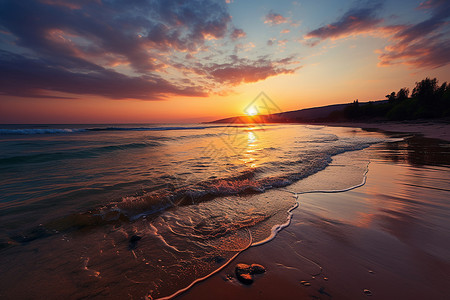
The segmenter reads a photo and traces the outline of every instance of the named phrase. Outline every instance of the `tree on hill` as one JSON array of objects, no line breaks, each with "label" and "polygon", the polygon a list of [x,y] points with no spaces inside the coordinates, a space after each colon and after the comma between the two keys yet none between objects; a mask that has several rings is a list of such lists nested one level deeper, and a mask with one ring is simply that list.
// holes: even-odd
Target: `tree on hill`
[{"label": "tree on hill", "polygon": [[369,119],[373,118],[395,120],[409,120],[421,118],[435,118],[450,117],[450,85],[445,81],[440,87],[436,78],[426,78],[421,81],[417,82],[409,98],[409,88],[401,88],[397,93],[393,92],[387,95],[388,102],[373,104],[375,103],[359,104],[357,100],[347,105],[343,112],[344,117],[351,120],[358,119]]},{"label": "tree on hill", "polygon": [[393,93],[386,95],[386,99],[387,98],[389,102],[394,102],[396,98],[395,92],[391,92]]},{"label": "tree on hill", "polygon": [[408,99],[409,93],[409,89],[407,88],[403,88],[399,90],[396,96],[396,100],[402,101]]},{"label": "tree on hill", "polygon": [[437,92],[438,88],[437,79],[435,78],[433,79],[427,78],[419,82],[416,82],[416,86],[413,90],[412,95],[413,98],[417,98],[420,102],[427,104],[431,104],[436,101]]}]

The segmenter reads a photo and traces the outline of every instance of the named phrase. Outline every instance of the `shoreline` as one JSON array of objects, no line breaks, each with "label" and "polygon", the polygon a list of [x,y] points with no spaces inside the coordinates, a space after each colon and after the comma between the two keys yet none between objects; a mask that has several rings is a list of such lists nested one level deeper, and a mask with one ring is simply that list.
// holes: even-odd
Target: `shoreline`
[{"label": "shoreline", "polygon": [[322,125],[336,127],[354,127],[361,128],[364,130],[371,130],[376,129],[384,132],[393,133],[397,133],[418,134],[428,138],[438,139],[446,141],[450,141],[450,123],[440,120],[417,120],[415,121],[401,121],[393,122],[395,121],[383,122],[331,122],[327,123],[327,122],[312,123],[308,125]]},{"label": "shoreline", "polygon": [[[237,239],[242,245],[224,249],[240,249],[229,261],[205,276],[195,276],[196,280],[190,281],[188,268],[181,268],[171,277],[159,277],[161,282],[172,284],[189,284],[173,293],[160,292],[164,299],[207,299],[218,290],[222,292],[216,299],[240,298],[275,299],[306,299],[331,295],[336,299],[348,299],[346,291],[340,289],[349,283],[342,281],[337,283],[332,279],[341,277],[347,280],[357,274],[356,280],[365,277],[366,273],[354,268],[355,261],[368,260],[360,248],[369,245],[378,244],[369,239],[361,245],[360,240],[351,240],[354,236],[380,233],[379,227],[364,233],[365,227],[352,223],[357,216],[368,213],[362,208],[370,204],[371,190],[379,187],[384,188],[396,183],[396,187],[385,205],[377,204],[378,208],[389,207],[389,203],[399,198],[393,194],[406,186],[413,190],[410,196],[424,188],[431,190],[418,199],[407,199],[399,207],[418,202],[428,208],[426,201],[437,191],[438,195],[450,191],[446,181],[450,159],[447,155],[448,144],[442,141],[426,139],[419,135],[394,134],[386,143],[374,144],[368,148],[355,147],[334,156],[324,169],[286,187],[274,188],[260,194],[242,196],[237,195],[231,200],[240,204],[242,208],[230,210],[228,214],[249,210],[248,216],[256,215],[260,212],[271,211],[267,220],[251,227],[253,241],[259,241],[243,252],[247,235]],[[80,231],[72,235],[54,235],[45,239],[38,239],[28,246],[8,251],[12,256],[5,256],[2,263],[6,270],[10,262],[15,260],[24,262],[9,273],[2,286],[9,287],[0,293],[5,297],[24,296],[26,291],[20,289],[21,284],[29,284],[31,293],[43,296],[50,290],[53,296],[89,297],[93,293],[100,298],[110,296],[121,298],[131,295],[148,295],[149,299],[158,295],[148,285],[155,273],[153,265],[166,260],[165,253],[160,254],[151,247],[165,246],[177,252],[188,253],[181,248],[189,240],[173,238],[172,243],[166,241],[168,232],[151,225],[144,218],[139,222],[112,228],[102,226]],[[267,273],[255,275],[255,283],[250,286],[244,286],[236,280],[234,267],[237,263],[260,264],[266,267]],[[371,130],[365,131],[359,128],[336,128],[320,126],[312,129],[313,133],[318,130],[325,132],[346,132],[348,136],[377,137],[383,135]],[[204,255],[193,264],[191,270],[196,270],[204,266],[202,262],[220,265],[229,259],[225,252],[216,255],[203,251]],[[379,184],[366,191],[364,186],[367,176],[371,181],[372,165],[368,168],[371,156],[387,169],[378,172]],[[418,172],[430,172],[430,178],[442,180],[435,186],[414,181],[415,178],[426,179],[426,174],[419,173],[411,177],[409,167]],[[37,261],[50,270],[69,270],[36,275],[39,268],[29,270]],[[411,224],[418,216],[399,211],[394,207],[392,215],[395,219],[406,215]],[[390,165],[400,165],[399,170],[409,176],[399,181],[395,169]],[[357,259],[351,258],[343,265],[335,262],[354,252]],[[358,297],[361,287],[366,283],[352,286],[352,296]],[[309,126],[293,127],[290,136],[297,132],[308,131]],[[58,249],[63,259],[53,259],[53,249]],[[434,245],[432,250],[439,254],[447,252]],[[386,279],[401,280],[387,272]],[[449,209],[442,212],[449,216],[443,223],[447,225],[450,215]],[[232,203],[224,198],[218,207]],[[137,249],[134,239],[143,237]],[[262,240],[269,229],[273,234]],[[365,265],[378,260],[371,257]],[[55,288],[56,277],[62,285]],[[228,222],[222,222],[219,229],[227,226]],[[81,289],[76,283],[89,286]],[[341,255],[333,258],[335,250]],[[38,249],[30,255],[30,248]],[[122,282],[119,290],[115,282]],[[440,294],[430,293],[439,299]],[[200,204],[191,208],[199,210]],[[446,265],[439,260],[439,267]],[[381,235],[393,233],[381,231]],[[380,245],[387,242],[381,238]],[[106,243],[114,246],[105,248]],[[384,289],[377,288],[377,294]],[[433,202],[429,207],[437,207]],[[405,234],[397,232],[398,237]],[[440,272],[442,278],[447,274]],[[291,202],[292,197],[298,199]]]},{"label": "shoreline", "polygon": [[[450,194],[450,190],[435,183],[417,185],[410,169],[422,176],[425,171],[411,165],[407,159],[398,163],[394,157],[391,161],[385,158],[375,157],[369,167],[367,178],[368,183],[353,190],[330,194],[318,193],[299,195],[299,207],[293,211],[291,225],[279,232],[276,238],[269,243],[247,249],[221,271],[175,299],[202,299],[213,296],[218,299],[357,299],[370,296],[375,299],[422,299],[427,298],[444,299],[450,290],[445,284],[450,278],[450,261],[444,257],[450,257],[450,246],[444,235],[450,230],[449,222],[434,223],[434,232],[428,232],[432,239],[422,232],[430,230],[424,224],[433,223],[438,214],[421,216],[418,212],[402,211],[401,206],[415,207],[412,203],[427,209],[429,199],[438,201],[432,205],[442,205],[445,215],[450,216],[450,209],[444,202]],[[267,267],[266,274],[258,275],[251,286],[243,285],[233,278],[234,266],[239,263],[261,264]],[[429,177],[448,178],[448,169],[437,170],[425,167]],[[428,129],[436,128],[435,124],[427,124],[425,128],[416,128],[413,133],[434,137]],[[394,193],[406,187],[410,193],[401,197],[389,194],[385,189]],[[400,132],[406,127],[396,127],[391,124],[380,130]],[[325,170],[309,178],[313,181],[326,174]],[[392,180],[401,173],[403,180]],[[417,231],[417,236],[410,236],[410,230]],[[390,202],[399,202],[397,207]],[[360,123],[366,127],[369,123]],[[430,248],[424,248],[422,242]],[[344,127],[342,123],[335,126]]]}]

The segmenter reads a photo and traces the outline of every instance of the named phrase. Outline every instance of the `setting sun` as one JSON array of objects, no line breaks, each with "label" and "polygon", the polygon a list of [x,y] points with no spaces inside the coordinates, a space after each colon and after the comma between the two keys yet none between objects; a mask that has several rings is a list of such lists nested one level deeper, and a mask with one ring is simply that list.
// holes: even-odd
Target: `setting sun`
[{"label": "setting sun", "polygon": [[277,1],[211,0],[105,0],[0,0],[0,299],[180,299],[187,300],[228,299],[365,299],[449,299],[450,287],[445,283],[450,274],[450,210],[449,199],[450,161],[450,0],[281,0]]},{"label": "setting sun", "polygon": [[256,107],[252,106],[250,107],[247,109],[246,109],[245,113],[249,116],[254,116],[258,114],[258,109],[257,111]]}]

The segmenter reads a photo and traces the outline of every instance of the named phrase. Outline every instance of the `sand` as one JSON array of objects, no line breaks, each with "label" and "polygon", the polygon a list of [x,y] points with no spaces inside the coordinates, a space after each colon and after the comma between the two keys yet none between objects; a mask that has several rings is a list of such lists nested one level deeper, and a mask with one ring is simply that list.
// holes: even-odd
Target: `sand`
[{"label": "sand", "polygon": [[436,121],[436,120],[431,121],[429,120],[417,120],[413,121],[391,122],[359,122],[337,123],[329,123],[323,124],[328,126],[347,127],[356,127],[366,129],[378,129],[382,131],[391,132],[398,132],[405,133],[418,134],[430,138],[441,139],[446,141],[450,141],[450,123],[443,120]]},{"label": "sand", "polygon": [[[299,207],[294,210],[290,226],[281,231],[274,240],[262,245],[250,248],[242,253],[229,265],[208,279],[196,285],[176,299],[366,299],[448,299],[450,295],[450,205],[450,180],[448,144],[435,140],[420,139],[416,137],[395,145],[382,145],[369,148],[370,162],[366,185],[345,192],[304,194],[298,197]],[[258,264],[264,265],[267,270],[264,274],[255,275],[253,285],[244,285],[237,281],[234,275],[234,269],[237,263]],[[324,171],[306,179],[312,184],[329,179],[338,166],[339,157],[335,157],[333,164]],[[290,187],[299,189],[308,182]],[[280,195],[287,192],[280,190]]]}]

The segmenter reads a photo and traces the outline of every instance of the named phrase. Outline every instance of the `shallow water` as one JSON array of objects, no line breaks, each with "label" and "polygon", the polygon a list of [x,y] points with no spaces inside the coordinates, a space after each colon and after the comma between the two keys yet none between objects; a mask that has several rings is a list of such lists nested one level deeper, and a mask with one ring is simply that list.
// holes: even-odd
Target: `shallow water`
[{"label": "shallow water", "polygon": [[[299,192],[312,188],[323,192],[305,193],[298,195],[299,207],[292,211],[293,215],[290,226],[279,233],[273,241],[258,247],[252,247],[242,253],[231,263],[204,283],[197,285],[176,299],[313,299],[364,299],[369,291],[373,299],[447,299],[449,294],[450,266],[450,167],[449,143],[410,135],[409,138],[395,142],[377,144],[360,151],[347,152],[333,157],[333,162],[325,169],[291,185],[287,189]],[[254,263],[263,264],[268,272],[254,278],[254,282],[250,288],[239,283],[233,274],[238,263]],[[362,162],[370,159],[365,184],[351,190],[345,188],[349,175],[358,174],[358,169],[363,169]],[[327,189],[331,184],[332,190]]]},{"label": "shallow water", "polygon": [[[2,269],[2,296],[9,298],[33,294],[33,298],[88,297],[121,298],[150,296],[154,298],[168,296],[219,268],[236,254],[249,246],[271,238],[276,227],[288,222],[290,209],[297,203],[292,192],[305,192],[318,189],[341,189],[361,183],[369,159],[362,150],[374,144],[392,140],[379,133],[368,133],[358,129],[295,125],[234,126],[200,125],[179,126],[175,125],[52,126],[46,128],[8,127],[0,130],[0,189],[0,239],[1,243],[0,262]],[[356,154],[334,166],[340,175],[319,182],[303,180],[327,167],[335,155],[350,151]],[[21,288],[24,284],[30,288],[25,292]]]}]

